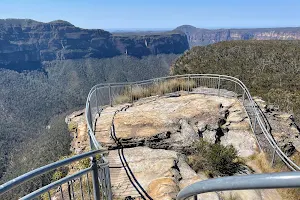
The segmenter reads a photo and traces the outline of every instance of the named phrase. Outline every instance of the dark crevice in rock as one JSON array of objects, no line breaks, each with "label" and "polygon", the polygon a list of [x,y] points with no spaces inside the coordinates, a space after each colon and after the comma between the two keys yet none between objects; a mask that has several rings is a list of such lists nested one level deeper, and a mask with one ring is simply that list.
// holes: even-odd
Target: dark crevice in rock
[{"label": "dark crevice in rock", "polygon": [[221,136],[222,138],[225,134],[225,132],[228,132],[228,128],[222,128],[223,125],[226,124],[228,115],[229,115],[229,110],[226,110],[224,114],[224,117],[219,119],[218,122],[218,129],[217,127],[216,132],[215,139],[216,137],[215,143],[220,143],[221,141]]},{"label": "dark crevice in rock", "polygon": [[219,106],[220,109],[224,108],[221,102],[219,105]]},{"label": "dark crevice in rock", "polygon": [[182,95],[178,93],[171,93],[164,96],[167,98],[178,97],[179,97]]},{"label": "dark crevice in rock", "polygon": [[208,131],[208,127],[207,124],[204,128],[200,129],[199,128],[197,132],[199,136],[199,138],[203,138],[203,134],[207,129]]},{"label": "dark crevice in rock", "polygon": [[220,120],[219,118],[218,125],[220,127],[225,124],[226,124],[226,118],[221,118]]},{"label": "dark crevice in rock", "polygon": [[279,109],[273,105],[267,105],[265,109],[265,112],[268,113],[272,113],[274,111],[278,111]]},{"label": "dark crevice in rock", "polygon": [[[124,138],[118,140],[118,142],[122,144],[123,148],[131,148],[141,146],[149,146],[147,147],[158,149],[156,148],[163,149],[169,149],[170,144],[164,142],[163,140],[170,138],[171,134],[171,132],[169,131],[167,131],[148,138],[128,138],[124,139]],[[118,149],[119,148],[117,144],[113,144],[107,148],[110,150]]]},{"label": "dark crevice in rock", "polygon": [[201,131],[198,129],[197,133],[199,137],[199,138],[203,138],[203,133],[206,129],[203,131]]},{"label": "dark crevice in rock", "polygon": [[215,143],[220,143],[221,141],[221,137],[225,135],[222,128],[219,127],[216,131],[216,134],[215,139],[216,137]]},{"label": "dark crevice in rock", "polygon": [[[300,136],[300,127],[297,125],[293,116],[290,117],[290,118],[292,122],[290,125],[290,126],[294,126],[298,131]],[[298,138],[298,137],[297,136],[297,138]]]},{"label": "dark crevice in rock", "polygon": [[174,161],[174,166],[172,166],[172,168],[177,170],[180,171],[180,170],[177,164],[178,163],[175,159]]},{"label": "dark crevice in rock", "polygon": [[294,154],[296,150],[292,143],[290,142],[285,144],[281,147],[283,151],[283,152],[289,157],[293,155]]},{"label": "dark crevice in rock", "polygon": [[229,110],[226,110],[224,114],[225,119],[227,119],[229,115]]}]

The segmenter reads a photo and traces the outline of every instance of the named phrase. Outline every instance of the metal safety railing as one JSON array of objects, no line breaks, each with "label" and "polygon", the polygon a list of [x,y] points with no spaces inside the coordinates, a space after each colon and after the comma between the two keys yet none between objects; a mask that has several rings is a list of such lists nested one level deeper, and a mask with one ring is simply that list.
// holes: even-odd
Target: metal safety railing
[{"label": "metal safety railing", "polygon": [[[95,137],[96,122],[99,118],[103,109],[107,106],[111,106],[121,103],[131,103],[141,98],[148,97],[155,95],[163,95],[180,91],[185,91],[189,93],[201,93],[220,96],[237,98],[243,105],[250,121],[250,126],[254,134],[259,149],[265,153],[267,158],[272,165],[277,162],[282,162],[293,171],[299,171],[300,167],[291,160],[279,147],[270,132],[270,128],[263,113],[256,104],[245,85],[238,79],[234,77],[224,75],[208,74],[188,74],[151,79],[144,81],[133,82],[100,84],[93,87],[89,92],[86,104],[86,116],[91,148],[93,151],[79,155],[60,161],[45,166],[27,173],[8,182],[0,186],[0,199],[5,199],[6,194],[23,183],[66,165],[84,158],[91,157],[91,166],[87,168],[37,189],[22,197],[21,199],[31,199],[45,195],[49,200],[53,196],[61,195],[62,199],[66,196],[73,200],[77,196],[82,198],[86,197],[90,199],[104,199],[111,200],[112,196],[109,167],[108,162],[104,155],[105,151]],[[295,187],[299,187],[299,172],[288,172],[290,173],[254,175],[213,179],[203,182],[193,184],[182,190],[178,195],[178,199],[183,199],[203,192],[236,189]],[[265,186],[260,184],[255,180],[265,180]],[[238,187],[239,183],[246,183],[242,186]],[[274,184],[268,180],[275,180]],[[244,180],[253,180],[248,183]],[[96,154],[100,157],[96,160]],[[84,193],[84,187],[88,188]],[[234,181],[234,184],[227,184]],[[84,176],[87,176],[84,182]],[[212,187],[205,187],[209,185]]]},{"label": "metal safety railing", "polygon": [[[105,151],[103,150],[96,150],[78,155],[59,161],[50,164],[34,170],[20,176],[0,186],[0,199],[19,199],[23,200],[36,199],[69,199],[112,199],[111,193],[108,163],[102,161],[102,156]],[[61,177],[56,181],[36,189],[28,194],[23,195],[23,188],[19,188],[23,183],[27,183],[34,178],[42,179],[45,174],[53,172],[56,170],[75,162],[80,161],[84,159],[90,159],[89,167],[87,167],[79,171],[65,177]],[[33,187],[32,185],[28,185],[25,187]]]},{"label": "metal safety railing", "polygon": [[[181,75],[158,78],[142,81],[133,82],[100,84],[93,87],[90,91],[86,104],[86,115],[89,133],[92,142],[92,146],[101,146],[95,138],[95,123],[105,106],[112,106],[121,103],[132,103],[141,98],[156,95],[163,95],[174,92],[181,91],[186,91],[190,93],[204,93],[206,94],[237,98],[243,105],[249,119],[251,128],[254,134],[259,149],[264,152],[267,158],[273,166],[277,162],[283,162],[287,167],[293,171],[299,171],[300,167],[291,160],[279,147],[271,134],[269,125],[266,118],[251,96],[249,91],[245,85],[238,79],[230,76],[213,74],[188,74],[186,75]],[[299,183],[291,182],[297,177],[299,181],[299,173],[293,174],[289,173],[285,174],[266,174],[257,176],[253,175],[247,178],[245,176],[235,177],[230,177],[227,179],[209,180],[209,182],[194,184],[182,190],[178,195],[178,199],[183,199],[192,196],[197,200],[197,194],[203,192],[208,192],[205,190],[200,190],[201,186],[207,185],[210,181],[214,181],[209,191],[216,191],[227,185],[228,180],[233,181],[239,185],[240,181],[249,180],[255,180],[241,187],[241,189],[250,189],[255,187],[260,188],[298,187]],[[271,180],[281,180],[275,183],[269,181],[265,182],[265,187],[254,182],[260,178]],[[228,189],[236,189],[233,184],[228,184]],[[220,181],[219,185],[214,185],[215,181]],[[187,197],[185,193],[189,194]],[[250,183],[254,185],[253,187]]]},{"label": "metal safety railing", "polygon": [[88,124],[89,135],[91,139],[91,146],[101,148],[101,146],[95,138],[95,124],[96,120],[100,115],[105,106],[112,106],[121,102],[124,103],[131,103],[141,98],[156,95],[163,95],[169,93],[180,91],[187,91],[191,93],[203,93],[215,95],[235,97],[240,100],[244,107],[249,119],[251,128],[255,136],[259,149],[265,153],[267,158],[271,164],[282,162],[293,171],[299,171],[300,167],[291,160],[278,146],[271,133],[263,113],[256,104],[247,88],[239,79],[230,76],[213,74],[188,74],[184,75],[181,75],[157,78],[143,81],[120,83],[110,83],[97,85],[92,88],[89,93],[86,104],[86,116]]}]

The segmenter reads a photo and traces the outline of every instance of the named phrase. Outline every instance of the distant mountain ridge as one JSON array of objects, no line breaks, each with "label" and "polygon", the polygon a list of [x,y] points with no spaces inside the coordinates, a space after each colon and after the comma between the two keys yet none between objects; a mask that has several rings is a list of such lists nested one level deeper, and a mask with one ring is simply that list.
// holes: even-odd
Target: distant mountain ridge
[{"label": "distant mountain ridge", "polygon": [[238,40],[300,40],[300,27],[296,27],[274,28],[260,28],[238,29],[207,29],[197,28],[193,26],[189,25],[182,25],[173,30],[176,31],[181,31],[186,35],[189,42],[190,47],[197,46],[203,46],[223,41]]},{"label": "distant mountain ridge", "polygon": [[44,61],[75,59],[90,58],[107,58],[125,54],[136,57],[160,54],[178,54],[182,53],[189,48],[189,45],[186,36],[182,33],[175,31],[171,32],[131,35],[116,35],[101,29],[85,29],[79,28],[66,21],[58,20],[47,23],[40,22],[29,19],[0,19],[0,68],[5,68],[18,71],[27,70],[33,70],[40,69]]}]

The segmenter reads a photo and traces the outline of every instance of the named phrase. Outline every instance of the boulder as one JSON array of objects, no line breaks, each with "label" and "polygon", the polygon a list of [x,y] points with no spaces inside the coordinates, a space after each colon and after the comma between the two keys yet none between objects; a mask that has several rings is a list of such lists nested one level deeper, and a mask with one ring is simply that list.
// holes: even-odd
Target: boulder
[{"label": "boulder", "polygon": [[190,148],[193,144],[195,142],[199,140],[199,136],[195,131],[191,125],[189,124],[187,120],[183,119],[182,118],[179,122],[180,126],[180,132],[173,132],[175,133],[171,134],[170,139],[166,139],[165,142],[169,143],[172,147],[172,149],[179,149]]},{"label": "boulder", "polygon": [[256,141],[253,135],[253,134],[248,131],[240,130],[229,130],[228,132],[224,133],[224,135],[225,136],[221,137],[221,144],[225,146],[231,145],[238,151],[238,155],[242,157],[248,157],[256,153]]},{"label": "boulder", "polygon": [[216,141],[216,131],[213,131],[207,130],[202,133],[203,136],[203,140],[210,143],[214,144]]},{"label": "boulder", "polygon": [[178,187],[174,179],[175,178],[165,177],[161,177],[163,178],[156,179],[149,183],[148,189],[149,193],[150,196],[155,200],[171,200],[175,199],[177,194],[179,191]]},{"label": "boulder", "polygon": [[294,136],[296,137],[292,138],[292,143],[295,148],[299,153],[300,151],[300,136]]}]

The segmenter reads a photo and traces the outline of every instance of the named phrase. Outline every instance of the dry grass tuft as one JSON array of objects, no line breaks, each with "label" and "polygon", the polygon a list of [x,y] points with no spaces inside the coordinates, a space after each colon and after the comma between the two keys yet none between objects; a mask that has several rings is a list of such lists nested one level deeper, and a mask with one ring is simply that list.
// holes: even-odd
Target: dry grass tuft
[{"label": "dry grass tuft", "polygon": [[163,95],[163,94],[175,92],[180,91],[192,91],[192,89],[196,87],[196,82],[191,80],[187,81],[183,79],[171,79],[173,80],[169,80],[152,84],[153,85],[137,86],[133,86],[132,89],[132,93],[131,90],[128,86],[123,93],[116,97],[114,99],[113,103],[116,104],[126,103],[138,100],[142,98],[147,97],[158,95]]},{"label": "dry grass tuft", "polygon": [[[274,165],[276,166],[272,167],[270,163],[266,158],[265,154],[264,153],[260,153],[250,157],[249,159],[253,160],[259,169],[264,173],[273,173],[278,172],[291,171],[281,162]],[[300,188],[297,188],[293,189],[276,189],[284,200],[299,200],[300,198]],[[300,164],[300,153],[298,152],[291,157],[293,161],[295,161],[296,164]]]}]

